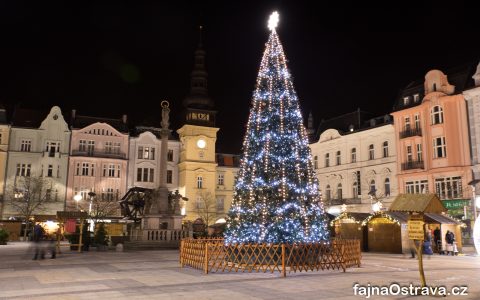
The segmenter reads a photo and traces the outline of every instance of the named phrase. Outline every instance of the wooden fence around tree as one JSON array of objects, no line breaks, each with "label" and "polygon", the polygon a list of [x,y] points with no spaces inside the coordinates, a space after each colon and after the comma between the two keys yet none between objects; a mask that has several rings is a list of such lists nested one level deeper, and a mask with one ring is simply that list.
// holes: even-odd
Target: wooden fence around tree
[{"label": "wooden fence around tree", "polygon": [[182,239],[180,249],[180,261],[181,267],[187,266],[201,270],[206,274],[213,272],[280,272],[284,278],[287,272],[303,272],[335,269],[344,271],[349,267],[361,265],[361,249],[359,240],[351,240],[335,239],[330,242],[287,244],[237,244],[225,245],[223,239]]}]

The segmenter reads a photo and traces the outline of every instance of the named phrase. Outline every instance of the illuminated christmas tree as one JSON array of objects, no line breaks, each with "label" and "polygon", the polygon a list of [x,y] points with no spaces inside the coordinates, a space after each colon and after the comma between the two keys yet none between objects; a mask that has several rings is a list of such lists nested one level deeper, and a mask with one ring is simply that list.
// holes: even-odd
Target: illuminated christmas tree
[{"label": "illuminated christmas tree", "polygon": [[234,199],[227,218],[227,226],[225,232],[226,244],[251,242],[260,243],[271,243],[318,242],[329,238],[326,216],[320,201],[318,182],[313,169],[312,159],[307,136],[299,106],[299,101],[293,86],[291,76],[287,68],[285,55],[275,28],[278,21],[278,15],[275,11],[270,18],[269,25],[271,32],[261,63],[243,144],[243,156],[234,193]]}]

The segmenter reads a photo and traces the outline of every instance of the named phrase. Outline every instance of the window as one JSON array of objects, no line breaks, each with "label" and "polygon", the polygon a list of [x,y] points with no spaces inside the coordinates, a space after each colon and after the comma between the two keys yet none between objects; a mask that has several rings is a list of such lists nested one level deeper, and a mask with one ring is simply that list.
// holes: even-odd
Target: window
[{"label": "window", "polygon": [[354,199],[357,199],[359,194],[358,193],[358,184],[359,183],[355,182],[353,184],[353,195],[352,195]]},{"label": "window", "polygon": [[405,130],[407,131],[411,129],[410,117],[405,117]]},{"label": "window", "polygon": [[87,155],[88,155],[92,156],[94,152],[95,145],[95,141],[90,140],[89,142],[88,140],[87,147]]},{"label": "window", "polygon": [[388,145],[388,141],[385,141],[383,144],[383,157],[385,158],[389,156]]},{"label": "window", "polygon": [[356,148],[352,148],[351,151],[351,163],[355,163],[356,161]]},{"label": "window", "polygon": [[330,185],[327,185],[326,187],[325,196],[327,201],[331,199],[331,192]]},{"label": "window", "polygon": [[20,176],[29,177],[31,176],[31,164],[17,164],[16,176]]},{"label": "window", "polygon": [[114,142],[113,144],[112,153],[115,154],[119,154],[120,152],[120,146],[121,146],[120,142]]},{"label": "window", "polygon": [[172,184],[173,182],[173,171],[171,170],[167,170],[167,180],[166,178],[167,184]]},{"label": "window", "polygon": [[337,199],[341,200],[343,199],[342,196],[342,185],[340,182],[337,187]]},{"label": "window", "polygon": [[410,99],[407,95],[407,97],[404,97],[403,100],[404,106],[405,106],[409,105],[410,101]]},{"label": "window", "polygon": [[336,154],[336,164],[339,165],[341,164],[341,151],[337,151]]},{"label": "window", "polygon": [[417,161],[423,161],[422,152],[422,144],[417,144],[416,147],[417,157]]},{"label": "window", "polygon": [[114,189],[112,188],[104,188],[102,194],[102,200],[110,200],[108,201],[114,200]]},{"label": "window", "polygon": [[116,167],[116,177],[119,178],[120,176],[120,172],[121,168],[119,164],[117,164]]},{"label": "window", "polygon": [[[154,182],[154,170],[155,169],[151,168],[149,170],[149,182]],[[168,175],[168,170],[167,173]]]},{"label": "window", "polygon": [[420,129],[420,117],[417,113],[415,116],[414,114],[415,129]]},{"label": "window", "polygon": [[60,142],[47,142],[46,145],[46,152],[48,152],[48,156],[51,157],[55,157],[55,153],[60,152]]},{"label": "window", "polygon": [[106,142],[105,143],[105,153],[112,153],[113,151],[113,142],[109,141],[108,141]]},{"label": "window", "polygon": [[153,147],[138,146],[138,159],[143,159],[154,160],[155,154],[155,148]]},{"label": "window", "polygon": [[318,169],[318,156],[314,156],[314,169]]},{"label": "window", "polygon": [[224,174],[218,174],[218,178],[217,183],[219,185],[224,185]]},{"label": "window", "polygon": [[21,147],[20,151],[25,152],[31,152],[31,144],[32,146],[31,140],[22,140],[21,143]]},{"label": "window", "polygon": [[325,167],[329,167],[329,153],[328,153],[326,154],[325,155]]},{"label": "window", "polygon": [[439,124],[443,123],[443,109],[439,106],[434,106],[431,111],[431,119],[432,125]]},{"label": "window", "polygon": [[407,153],[407,162],[411,162],[413,161],[413,157],[412,148],[410,145],[406,147]]},{"label": "window", "polygon": [[196,203],[195,205],[196,209],[200,209],[203,208],[204,205],[202,196],[198,195],[196,199]]},{"label": "window", "polygon": [[446,157],[446,150],[445,137],[438,137],[433,140],[434,156],[434,158],[442,158]]},{"label": "window", "polygon": [[373,160],[374,158],[374,145],[372,144],[370,145],[369,146],[369,160]]},{"label": "window", "polygon": [[203,177],[199,176],[197,178],[197,188],[201,189],[202,187],[203,189]]},{"label": "window", "polygon": [[82,171],[81,175],[83,176],[87,176],[89,175],[89,171],[90,165],[89,163],[82,163]]},{"label": "window", "polygon": [[[137,168],[137,182],[154,182],[154,169],[152,168]],[[167,173],[168,175],[168,172]]]},{"label": "window", "polygon": [[388,178],[386,178],[384,183],[385,195],[387,197],[391,196],[390,195],[390,179]]},{"label": "window", "polygon": [[419,181],[409,181],[405,183],[405,192],[411,194],[417,194],[424,193],[428,193],[428,180],[421,180]]},{"label": "window", "polygon": [[2,144],[2,134],[0,132],[0,144]]},{"label": "window", "polygon": [[462,178],[459,176],[453,177],[435,178],[435,184],[436,194],[442,199],[446,199],[459,198],[463,197],[462,186]]},{"label": "window", "polygon": [[115,165],[113,164],[109,164],[108,167],[108,177],[115,177]]},{"label": "window", "polygon": [[172,149],[168,149],[167,157],[167,161],[173,162],[173,151]]},{"label": "window", "polygon": [[57,178],[60,178],[60,165],[57,165]]},{"label": "window", "polygon": [[51,201],[52,189],[46,189],[45,194],[45,201]]},{"label": "window", "polygon": [[87,141],[85,140],[80,140],[79,143],[79,151],[86,152],[87,150]]},{"label": "window", "polygon": [[48,177],[53,177],[53,165],[48,165],[47,176]]},{"label": "window", "polygon": [[216,206],[217,212],[224,212],[224,198],[222,197],[218,197],[216,200]]},{"label": "window", "polygon": [[417,103],[420,99],[420,95],[418,94],[414,94],[413,97],[414,102]]},{"label": "window", "polygon": [[376,192],[375,180],[371,180],[370,183],[370,191],[369,193],[371,194],[375,194]]}]

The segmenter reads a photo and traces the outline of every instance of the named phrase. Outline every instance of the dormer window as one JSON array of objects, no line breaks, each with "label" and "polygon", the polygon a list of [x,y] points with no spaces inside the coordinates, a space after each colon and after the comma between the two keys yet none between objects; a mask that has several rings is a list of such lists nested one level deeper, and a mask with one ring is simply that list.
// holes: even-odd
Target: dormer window
[{"label": "dormer window", "polygon": [[418,94],[414,94],[413,99],[416,104],[420,99],[420,95]]},{"label": "dormer window", "polygon": [[410,104],[410,97],[406,96],[408,97],[404,97],[403,100],[404,106],[406,106]]}]

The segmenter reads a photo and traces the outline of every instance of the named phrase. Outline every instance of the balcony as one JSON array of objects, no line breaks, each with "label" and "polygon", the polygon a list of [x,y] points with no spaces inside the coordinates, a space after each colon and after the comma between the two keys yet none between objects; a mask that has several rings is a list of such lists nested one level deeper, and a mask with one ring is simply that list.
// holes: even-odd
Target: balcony
[{"label": "balcony", "polygon": [[408,162],[402,163],[401,167],[402,171],[406,170],[417,169],[424,169],[424,162],[422,161],[412,161]]},{"label": "balcony", "polygon": [[72,152],[72,156],[83,156],[96,157],[107,158],[122,159],[126,159],[126,154],[124,153],[119,152],[115,153],[102,151],[87,151],[73,150]]},{"label": "balcony", "polygon": [[327,204],[330,206],[336,205],[340,205],[347,204],[345,205],[356,204],[361,204],[361,199],[359,198],[351,198],[349,199],[333,199],[327,200]]},{"label": "balcony", "polygon": [[400,132],[400,137],[401,139],[414,136],[422,136],[422,131],[420,127],[416,128],[411,128],[403,130],[405,131]]}]

